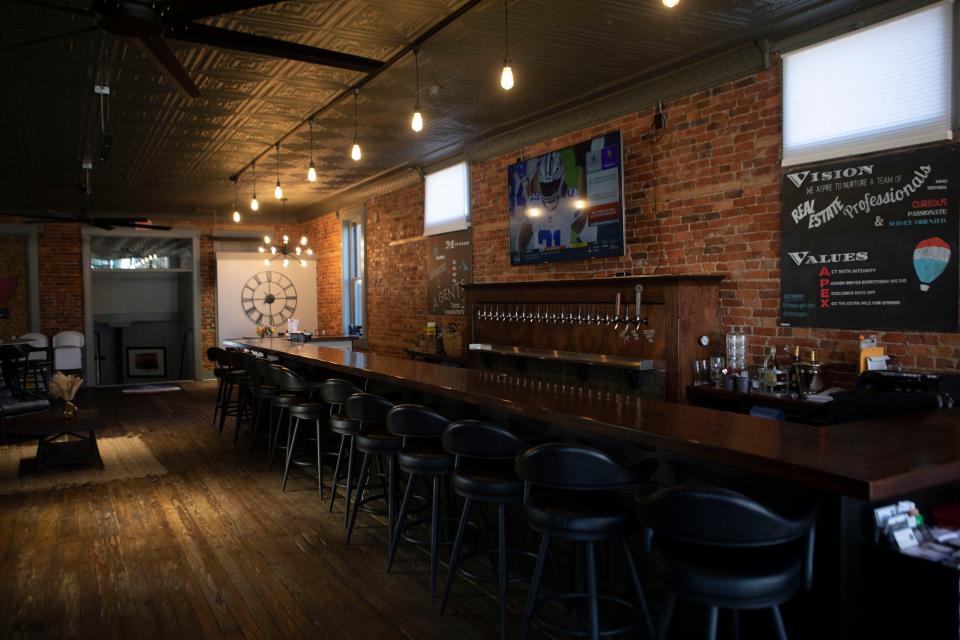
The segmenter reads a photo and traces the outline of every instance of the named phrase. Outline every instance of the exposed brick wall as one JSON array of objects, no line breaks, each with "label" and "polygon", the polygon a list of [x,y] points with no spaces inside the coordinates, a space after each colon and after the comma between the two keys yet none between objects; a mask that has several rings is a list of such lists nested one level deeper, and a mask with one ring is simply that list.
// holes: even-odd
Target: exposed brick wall
[{"label": "exposed brick wall", "polygon": [[318,328],[330,334],[342,333],[342,243],[340,222],[335,213],[329,213],[302,224],[301,232],[307,236],[317,262],[317,294]]},{"label": "exposed brick wall", "polygon": [[[728,277],[721,291],[723,331],[730,325],[745,325],[754,362],[759,362],[768,345],[796,344],[818,350],[818,359],[833,363],[832,383],[850,383],[857,358],[859,331],[793,328],[777,326],[779,296],[781,87],[779,66],[665,104],[668,127],[649,141],[643,139],[653,120],[652,108],[523,148],[527,158],[619,128],[623,139],[627,250],[623,257],[516,267],[509,266],[506,167],[517,159],[513,153],[473,163],[471,171],[474,281],[491,282],[654,274],[723,273]],[[415,239],[422,231],[423,186],[417,185],[372,198],[368,204],[368,333],[371,349],[387,353],[401,353],[429,318],[426,314],[425,242]],[[960,334],[881,332],[864,327],[863,332],[875,333],[903,367],[955,369],[960,359]],[[390,241],[411,240],[391,246]]]},{"label": "exposed brick wall", "polygon": [[52,337],[56,333],[67,330],[84,331],[82,259],[82,242],[79,224],[42,224],[38,230],[38,251],[40,307],[40,331]]},{"label": "exposed brick wall", "polygon": [[366,255],[367,305],[366,314],[368,345],[370,349],[382,353],[401,355],[403,348],[412,345],[414,337],[426,320],[426,279],[425,244],[422,239],[424,195],[422,185],[412,185],[372,199],[367,203]]}]

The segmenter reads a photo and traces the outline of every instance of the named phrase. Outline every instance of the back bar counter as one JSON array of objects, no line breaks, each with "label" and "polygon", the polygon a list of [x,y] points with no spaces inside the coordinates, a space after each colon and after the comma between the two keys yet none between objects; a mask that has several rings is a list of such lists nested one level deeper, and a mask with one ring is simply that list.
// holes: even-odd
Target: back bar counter
[{"label": "back bar counter", "polygon": [[592,391],[579,387],[556,387],[520,377],[471,369],[456,369],[435,364],[361,352],[342,351],[313,344],[294,344],[283,338],[225,340],[224,345],[261,351],[322,368],[462,402],[664,452],[717,464],[748,473],[775,477],[815,490],[871,502],[886,501],[912,492],[960,480],[960,417],[949,411],[820,427],[782,422],[644,398],[636,394]]}]

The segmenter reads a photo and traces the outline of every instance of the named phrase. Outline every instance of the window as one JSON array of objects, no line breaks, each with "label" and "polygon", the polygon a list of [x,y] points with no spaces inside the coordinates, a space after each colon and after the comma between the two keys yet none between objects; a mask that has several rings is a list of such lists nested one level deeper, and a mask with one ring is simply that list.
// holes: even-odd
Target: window
[{"label": "window", "polygon": [[464,162],[427,175],[425,179],[425,206],[424,235],[433,235],[467,228],[469,219],[469,183],[470,175],[468,162]]},{"label": "window", "polygon": [[361,334],[364,323],[364,262],[364,213],[362,208],[350,213],[342,214],[343,295],[343,331],[348,334]]},{"label": "window", "polygon": [[783,55],[783,162],[785,166],[947,139],[951,137],[952,115],[952,2],[940,2],[866,28],[788,53]]}]

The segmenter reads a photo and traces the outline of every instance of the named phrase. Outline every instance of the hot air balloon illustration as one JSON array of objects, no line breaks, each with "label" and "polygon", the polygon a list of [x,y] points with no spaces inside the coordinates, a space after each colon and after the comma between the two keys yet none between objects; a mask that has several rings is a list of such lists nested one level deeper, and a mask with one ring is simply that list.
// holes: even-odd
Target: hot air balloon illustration
[{"label": "hot air balloon illustration", "polygon": [[930,284],[942,274],[950,260],[951,252],[950,245],[944,240],[938,237],[934,237],[923,240],[917,244],[913,253],[913,260],[915,271],[920,281],[920,288],[923,292],[930,290]]}]

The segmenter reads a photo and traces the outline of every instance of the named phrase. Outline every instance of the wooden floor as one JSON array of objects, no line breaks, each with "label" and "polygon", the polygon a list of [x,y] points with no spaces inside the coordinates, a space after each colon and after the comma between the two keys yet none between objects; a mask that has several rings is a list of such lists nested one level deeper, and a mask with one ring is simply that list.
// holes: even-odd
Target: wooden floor
[{"label": "wooden floor", "polygon": [[[319,503],[314,479],[293,480],[286,494],[280,491],[280,471],[268,471],[260,450],[252,455],[244,438],[237,447],[211,425],[214,383],[194,383],[178,394],[124,395],[116,391],[92,392],[81,403],[98,407],[111,425],[100,437],[139,433],[169,475],[0,497],[0,632],[4,637],[69,638],[264,638],[497,638],[497,601],[488,593],[459,579],[445,615],[438,614],[439,599],[430,599],[426,555],[410,545],[401,548],[394,574],[385,573],[385,531],[368,515],[353,546],[345,547],[340,506],[330,515]],[[518,636],[520,592],[512,604],[511,637]]]}]

